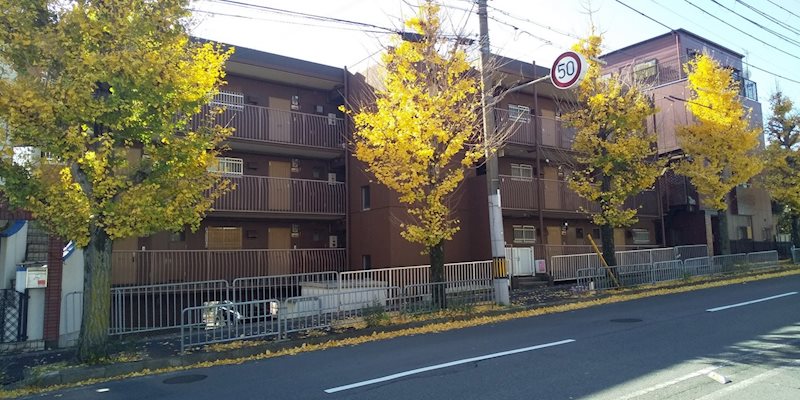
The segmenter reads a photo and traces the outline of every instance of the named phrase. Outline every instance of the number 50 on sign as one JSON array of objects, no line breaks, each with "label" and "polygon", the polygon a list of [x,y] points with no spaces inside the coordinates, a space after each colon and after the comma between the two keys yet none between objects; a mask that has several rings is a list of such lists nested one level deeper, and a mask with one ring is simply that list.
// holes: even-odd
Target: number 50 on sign
[{"label": "number 50 on sign", "polygon": [[588,68],[588,64],[583,56],[578,53],[572,51],[568,51],[558,56],[553,64],[550,73],[551,80],[554,86],[560,89],[568,89],[574,86],[580,82],[584,76]]}]

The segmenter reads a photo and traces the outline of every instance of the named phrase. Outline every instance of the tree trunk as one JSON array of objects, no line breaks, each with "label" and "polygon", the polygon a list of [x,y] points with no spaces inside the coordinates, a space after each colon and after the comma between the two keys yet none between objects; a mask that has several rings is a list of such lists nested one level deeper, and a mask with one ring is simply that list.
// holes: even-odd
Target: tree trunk
[{"label": "tree trunk", "polygon": [[440,308],[446,308],[446,295],[444,281],[444,252],[443,243],[441,242],[429,248],[430,266],[430,280],[433,285],[432,288],[432,299],[434,305]]},{"label": "tree trunk", "polygon": [[796,215],[793,215],[790,222],[791,226],[791,239],[792,245],[796,248],[800,248],[800,216]]},{"label": "tree trunk", "polygon": [[103,229],[92,225],[90,232],[90,238],[88,246],[84,249],[85,267],[83,306],[83,315],[77,353],[78,360],[85,362],[93,362],[107,356],[110,313],[110,281],[112,241]]},{"label": "tree trunk", "polygon": [[[616,266],[616,262],[614,240],[614,228],[609,224],[605,224],[601,226],[601,237],[603,257],[609,266]],[[603,175],[601,181],[601,190],[603,193],[607,193],[611,191],[611,177],[607,175]],[[601,210],[604,211],[605,204],[601,204]]]},{"label": "tree trunk", "polygon": [[719,252],[721,255],[725,255],[730,254],[731,250],[730,245],[730,237],[728,227],[728,215],[726,210],[718,210],[718,218]]},{"label": "tree trunk", "polygon": [[602,251],[603,257],[609,266],[616,266],[617,264],[615,253],[614,233],[614,229],[610,224],[606,224],[601,226],[601,233]]}]

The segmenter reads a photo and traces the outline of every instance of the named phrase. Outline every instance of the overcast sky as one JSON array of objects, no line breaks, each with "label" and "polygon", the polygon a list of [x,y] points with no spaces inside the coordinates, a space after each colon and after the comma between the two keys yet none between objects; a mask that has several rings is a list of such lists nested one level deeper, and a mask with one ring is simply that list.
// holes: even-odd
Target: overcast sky
[{"label": "overcast sky", "polygon": [[[590,8],[594,22],[604,34],[605,51],[611,51],[667,32],[671,29],[683,28],[746,56],[745,72],[758,84],[758,94],[766,117],[768,113],[768,98],[777,85],[800,106],[800,0],[593,0],[590,5],[586,0],[489,0],[490,38],[493,51],[498,54],[550,67],[555,57],[588,32]],[[193,34],[204,38],[358,71],[370,65],[391,36],[380,29],[401,27],[400,20],[414,14],[410,4],[418,4],[417,0],[302,0],[288,1],[258,0],[198,0],[193,5],[197,21]],[[472,0],[445,0],[443,9],[453,27],[465,27],[465,33],[477,38],[478,24]],[[246,6],[242,3],[372,24],[374,28],[324,21]],[[661,23],[656,22],[626,7],[622,2]]]}]

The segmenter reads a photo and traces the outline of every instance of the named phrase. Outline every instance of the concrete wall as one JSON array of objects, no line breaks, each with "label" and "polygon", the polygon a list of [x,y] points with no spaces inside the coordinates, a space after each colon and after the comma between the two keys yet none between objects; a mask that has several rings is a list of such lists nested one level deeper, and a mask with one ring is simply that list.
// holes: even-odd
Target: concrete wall
[{"label": "concrete wall", "polygon": [[9,236],[0,238],[0,267],[2,267],[2,281],[0,288],[13,288],[10,280],[15,279],[16,269],[17,265],[24,261],[26,252],[27,230],[28,226],[27,221],[19,231]]}]

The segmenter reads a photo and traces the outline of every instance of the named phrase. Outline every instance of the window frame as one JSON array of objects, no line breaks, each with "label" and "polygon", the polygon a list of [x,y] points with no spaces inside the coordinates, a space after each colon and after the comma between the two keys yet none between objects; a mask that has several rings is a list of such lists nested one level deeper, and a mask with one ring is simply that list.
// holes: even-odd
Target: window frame
[{"label": "window frame", "polygon": [[523,105],[515,104],[508,104],[508,117],[512,122],[527,123],[531,122],[531,108],[527,106]]},{"label": "window frame", "polygon": [[514,243],[522,243],[529,244],[536,243],[536,227],[532,225],[512,225],[512,231],[513,239]]},{"label": "window frame", "polygon": [[[511,177],[516,180],[524,180],[528,181],[534,179],[534,169],[531,164],[515,163],[511,163]],[[524,171],[529,172],[529,176],[523,175],[520,173]]]},{"label": "window frame", "polygon": [[371,190],[370,185],[361,186],[361,211],[367,211],[371,209]]}]

